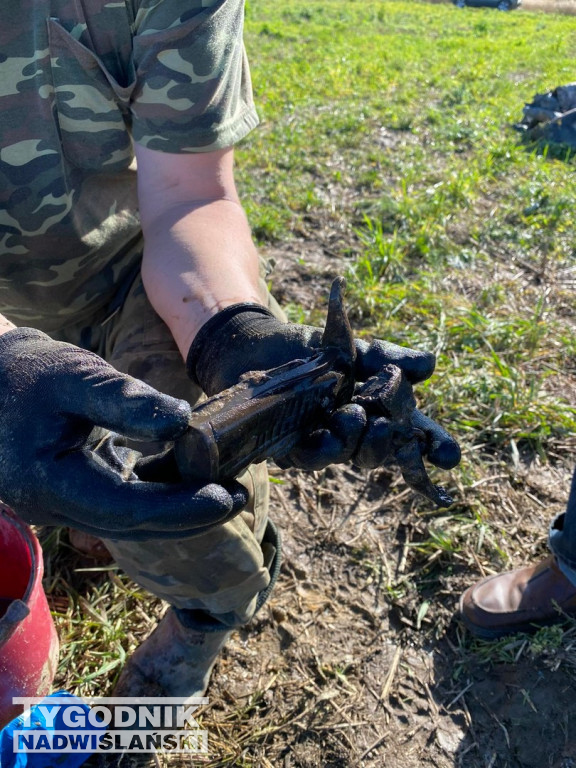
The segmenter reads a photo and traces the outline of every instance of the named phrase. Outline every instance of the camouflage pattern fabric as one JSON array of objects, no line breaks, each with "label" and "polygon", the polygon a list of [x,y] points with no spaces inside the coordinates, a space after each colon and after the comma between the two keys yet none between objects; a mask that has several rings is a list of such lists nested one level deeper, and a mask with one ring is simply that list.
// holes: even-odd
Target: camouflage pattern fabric
[{"label": "camouflage pattern fabric", "polygon": [[[263,541],[268,521],[269,484],[266,464],[262,463],[249,468],[239,479],[249,490],[249,503],[234,519],[200,536],[182,540],[110,541],[105,542],[117,563],[131,578],[153,594],[179,608],[203,611],[227,626],[240,626],[252,616],[270,583],[270,568],[279,553],[279,542]],[[201,391],[187,376],[181,355],[168,328],[149,303],[140,277],[138,273],[118,308],[104,323],[71,325],[55,336],[60,340],[92,349],[119,370],[146,382],[163,392],[195,404],[202,396]],[[265,266],[262,262],[261,292],[263,301],[279,319],[287,319],[265,286]],[[162,450],[164,445],[135,445],[140,451],[152,454]]]},{"label": "camouflage pattern fabric", "polygon": [[249,489],[249,502],[245,509],[230,521],[194,538],[179,540],[150,540],[138,542],[103,540],[118,566],[137,583],[152,594],[181,609],[201,611],[229,627],[241,626],[251,619],[257,607],[259,595],[267,589],[271,578],[270,569],[276,553],[276,545],[262,542],[268,518],[268,475],[265,463],[252,466],[237,479]]},{"label": "camouflage pattern fabric", "polygon": [[3,0],[0,9],[0,311],[17,325],[33,326],[50,334],[104,312],[122,284],[133,274],[141,255],[141,237],[137,209],[132,139],[152,149],[170,152],[198,152],[233,145],[257,124],[242,38],[243,0]]},{"label": "camouflage pattern fabric", "polygon": [[[187,377],[183,361],[170,332],[147,300],[139,271],[142,243],[137,207],[132,140],[162,152],[199,152],[233,145],[257,124],[242,40],[243,0],[2,0],[0,14],[0,311],[17,324],[40,328],[55,338],[95,351],[115,367],[193,404],[202,394]],[[204,611],[233,627],[251,617],[268,585],[276,546],[263,540],[267,526],[268,482],[265,464],[250,468],[242,479],[250,490],[250,502],[238,517],[204,536],[176,542],[107,542],[120,567],[151,592],[178,607]],[[150,445],[148,453],[163,448]]]}]

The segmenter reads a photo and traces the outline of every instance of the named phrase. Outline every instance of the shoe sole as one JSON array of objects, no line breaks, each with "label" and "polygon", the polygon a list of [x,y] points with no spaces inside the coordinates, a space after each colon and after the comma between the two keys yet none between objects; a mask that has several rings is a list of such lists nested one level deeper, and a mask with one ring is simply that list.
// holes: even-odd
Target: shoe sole
[{"label": "shoe sole", "polygon": [[471,634],[482,639],[497,639],[517,634],[536,634],[540,629],[562,623],[568,618],[576,618],[576,613],[568,613],[560,614],[558,618],[554,618],[537,622],[531,622],[517,625],[512,628],[508,627],[493,628],[483,627],[474,624],[460,611],[457,618],[466,628]]}]

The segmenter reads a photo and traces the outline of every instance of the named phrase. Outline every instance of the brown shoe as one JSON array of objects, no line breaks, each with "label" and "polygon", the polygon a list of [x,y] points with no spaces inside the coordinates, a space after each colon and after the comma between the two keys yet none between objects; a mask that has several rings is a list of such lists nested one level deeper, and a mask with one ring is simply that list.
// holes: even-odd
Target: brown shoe
[{"label": "brown shoe", "polygon": [[536,565],[489,577],[470,587],[461,597],[459,608],[461,620],[474,635],[485,638],[495,638],[518,632],[535,632],[541,627],[560,622],[567,615],[576,616],[576,587],[560,570],[553,555]]}]

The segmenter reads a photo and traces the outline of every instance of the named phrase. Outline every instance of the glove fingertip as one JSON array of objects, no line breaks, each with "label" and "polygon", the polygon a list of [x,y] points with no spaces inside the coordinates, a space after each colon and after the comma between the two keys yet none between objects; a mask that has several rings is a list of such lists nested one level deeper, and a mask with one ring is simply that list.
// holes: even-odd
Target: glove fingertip
[{"label": "glove fingertip", "polygon": [[356,341],[357,358],[356,364],[358,380],[363,381],[370,376],[378,373],[385,365],[392,364],[402,369],[410,383],[418,383],[431,377],[434,371],[436,363],[436,356],[431,352],[417,350],[377,339],[373,341],[368,345],[364,342]]},{"label": "glove fingertip", "polygon": [[342,407],[331,415],[329,423],[331,431],[335,432],[339,437],[348,441],[356,440],[367,424],[367,415],[365,409],[358,404],[352,403]]},{"label": "glove fingertip", "polygon": [[230,512],[238,512],[246,506],[249,500],[249,491],[245,486],[235,480],[231,480],[223,484],[215,483],[211,483],[205,486],[201,489],[200,494],[203,498],[210,503],[214,510],[214,515],[223,519],[230,517]]},{"label": "glove fingertip", "polygon": [[343,443],[329,429],[317,429],[311,433],[285,457],[281,463],[277,462],[281,468],[293,467],[307,471],[318,471],[324,469],[331,464],[342,462]]},{"label": "glove fingertip", "polygon": [[404,360],[398,362],[399,367],[403,369],[409,381],[414,384],[424,381],[430,378],[434,372],[436,364],[436,358],[434,354],[429,352],[417,352],[412,355],[408,355]]},{"label": "glove fingertip", "polygon": [[159,439],[175,439],[184,433],[188,427],[191,411],[190,405],[187,401],[175,398],[161,393],[161,401],[154,409],[151,421],[152,428]]},{"label": "glove fingertip", "polygon": [[423,446],[423,453],[433,464],[442,469],[453,469],[461,461],[461,450],[457,441],[444,429],[437,423],[417,409],[413,413],[411,419],[413,427],[421,432],[419,440]]},{"label": "glove fingertip", "polygon": [[156,441],[174,441],[184,434],[189,425],[191,408],[188,402],[159,393],[152,403],[143,402],[140,408],[125,415],[123,429],[116,429],[135,440]]},{"label": "glove fingertip", "polygon": [[461,459],[461,451],[460,447],[456,441],[449,439],[437,443],[433,443],[430,450],[428,452],[427,457],[433,464],[439,468],[448,470],[452,469],[458,465]]}]

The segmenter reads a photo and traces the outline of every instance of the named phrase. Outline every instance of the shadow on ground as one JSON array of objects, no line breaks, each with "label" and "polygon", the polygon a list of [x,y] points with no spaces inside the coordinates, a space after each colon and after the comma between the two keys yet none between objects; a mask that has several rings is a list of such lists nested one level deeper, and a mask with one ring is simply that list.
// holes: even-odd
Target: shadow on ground
[{"label": "shadow on ground", "polygon": [[[434,653],[434,697],[438,705],[462,732],[462,738],[454,754],[454,765],[464,768],[573,768],[576,764],[576,701],[574,695],[575,684],[570,650],[557,650],[536,660],[527,656],[511,663],[482,663],[470,657],[466,670],[461,670],[458,681],[454,679],[455,653],[450,643],[441,641]],[[509,639],[514,650],[521,655],[528,640],[521,635]]]}]

